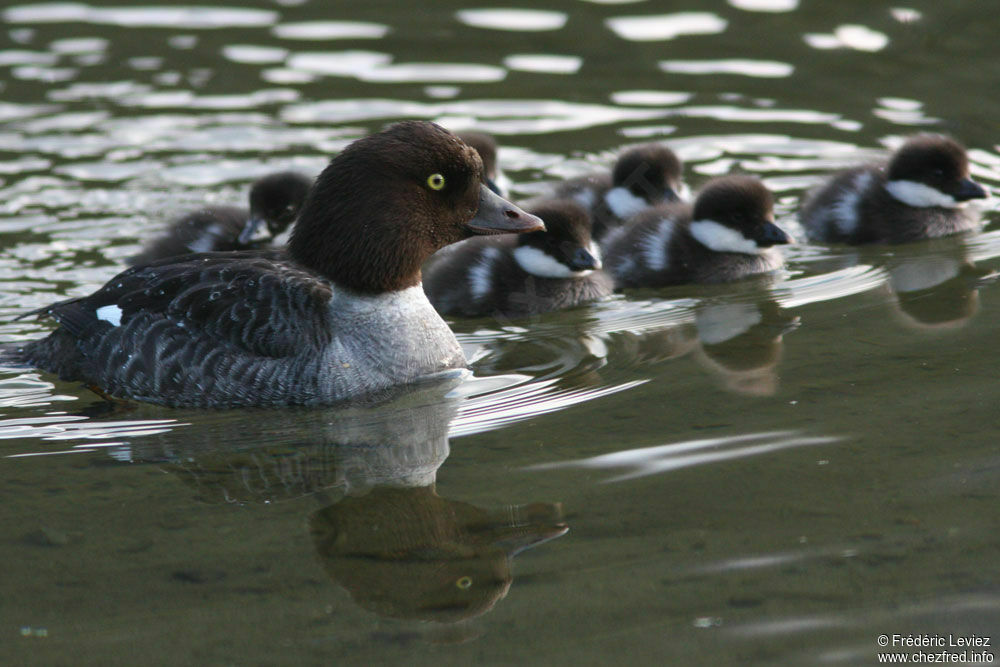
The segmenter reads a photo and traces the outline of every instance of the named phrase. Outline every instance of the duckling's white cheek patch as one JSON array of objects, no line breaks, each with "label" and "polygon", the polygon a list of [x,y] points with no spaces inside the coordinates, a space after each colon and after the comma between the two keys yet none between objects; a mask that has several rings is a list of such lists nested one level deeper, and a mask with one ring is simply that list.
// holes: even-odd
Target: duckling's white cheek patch
[{"label": "duckling's white cheek patch", "polygon": [[950,196],[924,184],[912,181],[898,180],[888,182],[885,187],[889,194],[902,203],[915,207],[931,207],[958,208],[960,203]]},{"label": "duckling's white cheek patch", "polygon": [[121,325],[122,311],[119,306],[113,304],[100,307],[96,311],[96,315],[97,319],[110,323],[112,326],[117,327]]},{"label": "duckling's white cheek patch", "polygon": [[631,217],[649,206],[645,200],[633,194],[624,187],[619,186],[608,191],[604,199],[609,208],[616,217],[623,219]]},{"label": "duckling's white cheek patch", "polygon": [[747,238],[736,230],[711,220],[691,222],[690,229],[691,235],[703,245],[717,252],[734,252],[746,254],[758,254],[763,250],[752,240]]},{"label": "duckling's white cheek patch", "polygon": [[590,271],[581,271],[575,272],[546,253],[536,248],[529,246],[520,246],[513,251],[514,258],[523,270],[538,277],[555,278],[566,278],[586,275]]}]

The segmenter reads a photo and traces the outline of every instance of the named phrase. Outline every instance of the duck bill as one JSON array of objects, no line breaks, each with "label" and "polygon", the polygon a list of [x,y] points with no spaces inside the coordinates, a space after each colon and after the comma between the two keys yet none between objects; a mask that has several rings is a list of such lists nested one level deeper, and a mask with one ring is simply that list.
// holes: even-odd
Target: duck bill
[{"label": "duck bill", "polygon": [[262,229],[266,229],[265,221],[261,218],[255,217],[251,217],[245,224],[238,237],[238,242],[242,245],[246,245],[263,236]]},{"label": "duck bill", "polygon": [[545,227],[541,219],[526,212],[493,192],[485,185],[481,185],[478,208],[475,216],[465,224],[473,234],[483,235],[512,233],[520,233],[544,231]]},{"label": "duck bill", "polygon": [[571,269],[575,271],[596,270],[601,269],[601,261],[586,249],[581,247],[575,251],[569,265]]},{"label": "duck bill", "polygon": [[960,202],[975,199],[984,199],[989,197],[988,193],[981,185],[970,179],[966,178],[960,182],[958,190],[953,196],[955,200]]},{"label": "duck bill", "polygon": [[755,241],[759,247],[770,247],[776,245],[782,245],[789,244],[793,241],[790,236],[774,223],[769,221],[765,221],[762,229]]}]

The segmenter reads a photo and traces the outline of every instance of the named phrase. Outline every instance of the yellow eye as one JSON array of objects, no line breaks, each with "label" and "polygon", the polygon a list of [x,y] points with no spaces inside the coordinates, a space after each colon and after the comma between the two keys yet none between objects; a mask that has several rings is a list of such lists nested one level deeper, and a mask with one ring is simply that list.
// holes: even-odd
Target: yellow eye
[{"label": "yellow eye", "polygon": [[468,576],[463,576],[456,581],[456,586],[462,590],[466,590],[472,586],[472,579]]},{"label": "yellow eye", "polygon": [[429,176],[427,180],[427,184],[432,190],[439,191],[443,189],[445,185],[445,180],[444,176],[439,173],[434,173]]}]

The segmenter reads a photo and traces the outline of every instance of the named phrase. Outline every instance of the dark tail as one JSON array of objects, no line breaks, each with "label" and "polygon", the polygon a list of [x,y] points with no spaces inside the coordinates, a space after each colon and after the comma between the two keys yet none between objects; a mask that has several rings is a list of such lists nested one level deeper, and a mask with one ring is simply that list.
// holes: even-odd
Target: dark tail
[{"label": "dark tail", "polygon": [[79,375],[79,365],[80,358],[76,343],[71,337],[60,330],[57,330],[45,338],[28,341],[0,343],[0,367],[13,370],[29,368],[38,368],[54,373],[67,380],[76,379]]}]

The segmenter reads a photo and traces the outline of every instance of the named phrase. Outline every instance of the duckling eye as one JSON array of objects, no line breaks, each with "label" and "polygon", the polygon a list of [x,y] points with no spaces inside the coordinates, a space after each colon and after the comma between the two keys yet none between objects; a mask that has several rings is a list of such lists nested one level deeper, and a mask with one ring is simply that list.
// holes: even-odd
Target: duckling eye
[{"label": "duckling eye", "polygon": [[429,176],[427,180],[427,184],[432,190],[439,191],[443,189],[445,185],[445,180],[444,176],[439,173],[434,173]]},{"label": "duckling eye", "polygon": [[471,577],[467,576],[463,576],[456,581],[456,586],[460,589],[465,590],[469,589],[472,585],[472,581]]}]

